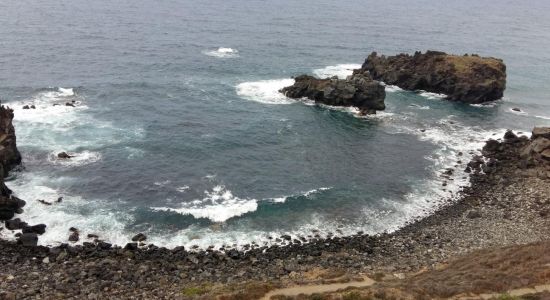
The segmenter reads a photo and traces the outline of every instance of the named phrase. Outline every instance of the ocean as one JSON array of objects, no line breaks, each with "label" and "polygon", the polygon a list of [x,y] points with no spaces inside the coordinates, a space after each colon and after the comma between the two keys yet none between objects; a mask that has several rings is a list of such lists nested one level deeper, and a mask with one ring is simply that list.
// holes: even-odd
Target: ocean
[{"label": "ocean", "polygon": [[[117,1],[62,0],[53,2],[21,0],[0,2],[0,100],[14,109],[17,144],[22,154],[24,168],[11,174],[6,184],[28,204],[20,217],[31,224],[45,223],[48,229],[38,242],[46,246],[67,242],[70,226],[80,229],[82,243],[88,234],[97,234],[104,240],[124,246],[138,231],[147,234],[147,242],[166,247],[197,245],[201,247],[254,243],[271,245],[282,233],[298,237],[354,234],[359,231],[371,234],[395,230],[414,219],[429,214],[447,199],[452,199],[469,182],[463,168],[488,138],[500,138],[507,128],[529,133],[534,125],[550,125],[550,22],[548,1],[414,1],[256,1],[121,0]],[[507,66],[507,88],[503,99],[480,106],[444,101],[441,95],[403,90],[387,85],[386,110],[373,116],[360,117],[354,109],[329,107],[288,99],[276,91],[293,83],[292,76],[303,74],[346,77],[373,51],[387,55],[429,49],[458,54],[471,53],[502,58]],[[66,161],[56,157],[62,150],[76,156]],[[440,175],[448,168],[455,168],[452,181]],[[24,105],[36,105],[36,109],[23,109]],[[54,203],[47,207],[39,199]]]}]

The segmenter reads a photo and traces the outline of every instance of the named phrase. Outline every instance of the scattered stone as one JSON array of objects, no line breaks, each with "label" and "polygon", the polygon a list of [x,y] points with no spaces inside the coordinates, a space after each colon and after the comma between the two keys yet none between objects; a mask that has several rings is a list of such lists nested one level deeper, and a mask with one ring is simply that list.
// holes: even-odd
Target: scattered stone
[{"label": "scattered stone", "polygon": [[29,105],[25,105],[24,104],[23,109],[30,109]]},{"label": "scattered stone", "polygon": [[53,204],[42,199],[38,199],[37,201],[45,205],[51,205]]}]

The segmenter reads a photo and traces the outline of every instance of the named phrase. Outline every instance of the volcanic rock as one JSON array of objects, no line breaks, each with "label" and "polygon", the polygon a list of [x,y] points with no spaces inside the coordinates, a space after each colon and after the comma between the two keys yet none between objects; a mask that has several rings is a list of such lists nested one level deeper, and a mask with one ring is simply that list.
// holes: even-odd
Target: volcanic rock
[{"label": "volcanic rock", "polygon": [[313,100],[318,103],[335,106],[356,107],[364,114],[369,114],[374,113],[378,110],[384,110],[385,89],[379,82],[374,80],[368,75],[359,74],[350,76],[346,79],[339,79],[336,77],[324,79],[320,79],[307,75],[302,75],[295,78],[295,83],[291,86],[286,87],[278,91],[290,98],[299,99],[304,97]]},{"label": "volcanic rock", "polygon": [[394,56],[380,56],[375,52],[369,55],[361,69],[353,71],[357,73],[369,73],[375,80],[379,80],[391,85],[396,85],[403,89],[410,90],[423,90],[429,92],[445,94],[448,100],[470,103],[481,103],[502,98],[506,83],[506,67],[501,59],[471,55],[458,56],[436,51],[428,51],[424,54],[417,51],[414,55],[402,54]]},{"label": "volcanic rock", "polygon": [[38,237],[36,233],[23,233],[18,239],[18,243],[22,244],[24,246],[36,246],[38,241]]},{"label": "volcanic rock", "polygon": [[134,242],[141,242],[146,240],[147,239],[146,235],[142,233],[139,233],[133,237],[132,240]]},{"label": "volcanic rock", "polygon": [[68,159],[72,157],[74,157],[70,155],[65,152],[61,152],[57,154],[57,157],[63,159]]}]

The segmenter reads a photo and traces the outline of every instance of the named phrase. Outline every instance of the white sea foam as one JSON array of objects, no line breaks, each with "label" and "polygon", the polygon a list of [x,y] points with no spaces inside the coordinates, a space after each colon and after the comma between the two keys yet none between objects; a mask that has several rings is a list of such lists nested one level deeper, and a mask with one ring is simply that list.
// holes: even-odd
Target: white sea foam
[{"label": "white sea foam", "polygon": [[181,193],[184,193],[190,189],[190,187],[186,185],[182,186],[180,186],[176,188],[176,192],[177,191]]},{"label": "white sea foam", "polygon": [[326,78],[336,76],[341,79],[344,79],[351,75],[352,75],[354,69],[358,69],[362,66],[358,64],[337,64],[339,65],[329,66],[322,68],[313,70],[313,74],[319,78]]},{"label": "white sea foam", "polygon": [[547,120],[550,120],[550,116],[538,116],[538,115],[534,117],[539,118]]},{"label": "white sea foam", "polygon": [[205,54],[209,56],[220,58],[232,58],[237,57],[239,56],[238,51],[238,50],[230,48],[224,47],[220,47],[220,48],[213,50],[207,50],[203,52]]},{"label": "white sea foam", "polygon": [[288,198],[292,198],[302,196],[308,197],[315,194],[319,193],[323,191],[329,190],[332,188],[330,187],[322,187],[320,188],[314,189],[301,193],[289,196],[276,197],[267,199],[269,201],[275,203],[285,203]]},{"label": "white sea foam", "polygon": [[416,104],[411,104],[408,106],[416,109],[425,110],[427,110],[431,108],[428,106],[423,106]]},{"label": "white sea foam", "polygon": [[258,207],[257,200],[253,199],[244,199],[234,196],[231,191],[225,188],[225,186],[219,185],[213,188],[212,191],[205,191],[205,197],[201,199],[197,199],[189,203],[182,203],[180,208],[156,207],[152,207],[151,209],[159,211],[171,211],[186,215],[186,214],[194,216],[196,218],[207,218],[214,222],[223,222],[234,217],[240,216],[246,213],[255,211]]},{"label": "white sea foam", "polygon": [[397,92],[402,91],[404,90],[399,87],[395,85],[390,85],[383,83],[381,84],[385,86],[385,91],[388,92]]},{"label": "white sea foam", "polygon": [[499,102],[498,101],[500,100],[495,100],[497,101],[484,102],[484,103],[475,104],[471,104],[469,105],[475,107],[490,108],[495,107],[497,106]]},{"label": "white sea foam", "polygon": [[428,92],[426,91],[419,91],[419,95],[420,95],[428,99],[432,100],[436,100],[443,99],[447,97],[445,94]]},{"label": "white sea foam", "polygon": [[52,152],[48,156],[48,161],[53,164],[57,165],[68,166],[72,167],[81,166],[93,163],[99,161],[101,158],[101,154],[98,152],[89,151],[75,152],[67,152],[72,158],[58,158],[58,153],[62,152],[62,150]]},{"label": "white sea foam", "polygon": [[290,99],[278,91],[283,88],[294,84],[294,79],[277,79],[273,80],[266,80],[251,82],[246,82],[236,85],[236,91],[238,95],[246,99],[267,104],[289,104],[297,102],[291,99]]},{"label": "white sea foam", "polygon": [[[75,227],[79,229],[81,234],[81,242],[86,240],[86,235],[90,233],[98,234],[102,239],[122,245],[130,239],[131,233],[127,232],[125,226],[132,221],[132,217],[123,211],[117,210],[112,201],[107,202],[99,199],[85,199],[68,193],[61,188],[55,186],[62,186],[74,180],[66,177],[51,178],[45,174],[21,173],[16,180],[10,182],[10,186],[17,196],[27,201],[24,211],[23,219],[30,224],[37,224],[42,223],[47,225],[46,233],[40,236],[39,245],[54,245],[67,242],[70,227]],[[46,207],[36,199],[44,200],[53,204]],[[63,197],[62,202],[55,202],[59,197]]]}]

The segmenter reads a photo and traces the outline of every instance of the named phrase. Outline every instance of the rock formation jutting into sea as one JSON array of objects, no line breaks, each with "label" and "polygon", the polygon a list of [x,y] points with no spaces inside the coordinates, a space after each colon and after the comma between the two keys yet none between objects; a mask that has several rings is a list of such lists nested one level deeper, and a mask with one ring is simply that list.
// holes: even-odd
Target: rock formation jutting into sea
[{"label": "rock formation jutting into sea", "polygon": [[370,74],[373,79],[382,81],[387,84],[394,85],[407,90],[423,90],[429,92],[445,94],[447,100],[476,104],[501,99],[506,86],[506,67],[501,59],[489,57],[481,57],[475,54],[459,56],[437,51],[428,51],[424,54],[417,51],[414,55],[402,54],[391,56],[379,56],[375,51],[369,55],[360,69],[353,72],[357,74]]},{"label": "rock formation jutting into sea", "polygon": [[336,106],[350,106],[357,107],[362,114],[370,114],[374,113],[378,110],[384,110],[385,106],[384,102],[385,96],[385,92],[384,88],[379,82],[374,80],[367,74],[356,74],[344,79],[339,79],[336,77],[324,79],[320,79],[307,75],[296,76],[294,85],[279,90],[288,97],[297,99],[305,97],[319,103]]}]

